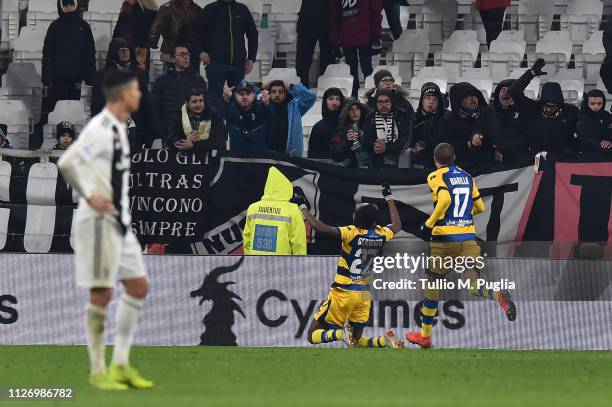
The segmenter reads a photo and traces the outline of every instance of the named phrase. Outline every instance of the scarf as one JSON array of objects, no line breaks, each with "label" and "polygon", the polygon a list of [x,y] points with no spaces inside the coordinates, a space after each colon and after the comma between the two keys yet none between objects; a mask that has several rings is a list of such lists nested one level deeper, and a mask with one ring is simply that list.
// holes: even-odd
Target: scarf
[{"label": "scarf", "polygon": [[393,112],[387,115],[383,115],[377,112],[374,119],[378,139],[384,139],[388,143],[393,143],[397,141],[398,137],[398,132],[397,125]]},{"label": "scarf", "polygon": [[[191,121],[187,108],[186,104],[184,104],[181,109],[182,115],[182,125],[185,136],[189,136],[194,130]],[[200,141],[208,140],[210,136],[211,124],[211,120],[203,120],[199,122],[197,131],[198,131]]]}]

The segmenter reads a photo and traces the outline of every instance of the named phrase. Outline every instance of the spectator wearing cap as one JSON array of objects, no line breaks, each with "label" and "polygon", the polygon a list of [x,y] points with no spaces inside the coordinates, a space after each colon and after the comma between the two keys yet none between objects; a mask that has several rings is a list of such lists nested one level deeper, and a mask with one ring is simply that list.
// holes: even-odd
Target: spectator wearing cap
[{"label": "spectator wearing cap", "polygon": [[447,112],[436,127],[434,135],[434,144],[445,143],[451,144],[455,151],[457,165],[467,170],[471,170],[482,164],[489,164],[493,162],[493,153],[489,139],[481,138],[474,134],[478,122],[487,104],[481,91],[469,83],[461,82],[450,87],[450,99],[451,111]]},{"label": "spectator wearing cap", "polygon": [[230,87],[236,86],[252,71],[258,49],[258,31],[252,15],[247,6],[234,0],[218,0],[205,6],[195,21],[191,35],[198,61],[206,65],[207,78],[209,82],[209,94],[211,103],[216,109],[221,106],[224,85],[226,81]]},{"label": "spectator wearing cap", "polygon": [[133,50],[137,67],[145,73],[147,83],[149,79],[150,56],[149,43],[149,35],[154,21],[157,15],[158,7],[154,0],[124,0],[118,19],[113,32],[113,38],[122,38],[126,40],[129,48]]},{"label": "spectator wearing cap", "polygon": [[42,81],[44,86],[48,87],[45,111],[50,112],[54,110],[56,102],[60,100],[79,100],[81,96],[81,84],[84,80],[87,85],[93,85],[96,71],[95,64],[95,44],[91,28],[80,16],[77,10],[77,0],[57,0],[59,18],[51,23],[47,31],[44,42],[42,61]]},{"label": "spectator wearing cap", "polygon": [[334,58],[329,40],[329,15],[328,0],[302,0],[301,7],[298,14],[297,29],[296,60],[296,71],[302,82],[307,87],[309,87],[310,81],[310,70],[316,45],[319,44],[319,76],[324,73],[328,65],[334,63]]},{"label": "spectator wearing cap", "polygon": [[488,47],[490,47],[491,42],[497,39],[503,28],[503,24],[506,8],[510,6],[512,0],[475,0],[474,4],[474,8],[479,11],[486,33],[486,39]]},{"label": "spectator wearing cap", "polygon": [[52,150],[65,150],[69,148],[76,139],[76,134],[74,124],[68,121],[64,121],[59,123],[56,127],[56,135],[57,143]]},{"label": "spectator wearing cap", "polygon": [[416,112],[411,146],[413,154],[413,166],[417,168],[431,169],[435,168],[433,157],[435,145],[434,137],[436,128],[446,113],[447,100],[437,84],[429,81],[422,86],[419,104]]},{"label": "spectator wearing cap", "polygon": [[522,155],[529,152],[529,144],[524,130],[525,130],[527,115],[520,111],[515,104],[509,91],[510,87],[514,84],[515,80],[511,79],[507,79],[500,82],[494,91],[492,101],[483,112],[477,124],[475,135],[480,138],[490,140],[495,153],[496,160],[500,162],[511,162]]},{"label": "spectator wearing cap", "polygon": [[149,40],[149,44],[151,48],[156,49],[160,38],[163,37],[163,42],[161,46],[161,58],[164,63],[165,71],[174,64],[176,46],[180,44],[192,46],[189,41],[190,37],[190,28],[192,24],[201,11],[201,7],[192,0],[171,0],[161,6],[152,25]]},{"label": "spectator wearing cap", "polygon": [[526,71],[508,90],[518,111],[526,115],[526,125],[524,130],[529,144],[531,153],[535,154],[545,151],[559,158],[567,158],[575,155],[578,149],[578,143],[575,135],[578,107],[565,103],[560,83],[554,82],[548,82],[543,85],[539,101],[535,101],[525,96],[523,92],[534,77],[547,74],[543,70],[546,63],[543,59],[538,59],[531,68]]},{"label": "spectator wearing cap", "polygon": [[173,125],[177,112],[184,103],[186,97],[192,89],[207,89],[207,85],[205,81],[199,74],[194,72],[190,69],[191,65],[191,54],[188,48],[182,44],[178,44],[174,51],[174,65],[168,69],[168,72],[157,79],[153,87],[152,93],[153,119],[160,130],[161,138],[166,139],[172,135]]},{"label": "spectator wearing cap", "polygon": [[222,115],[225,120],[228,129],[230,145],[229,150],[235,153],[247,155],[264,153],[267,149],[267,126],[270,115],[270,93],[266,90],[262,90],[260,100],[257,99],[258,90],[250,81],[243,80],[238,86],[233,89],[227,86],[224,87],[222,111]]},{"label": "spectator wearing cap", "polygon": [[322,119],[315,124],[311,130],[309,138],[308,157],[318,159],[332,159],[335,154],[335,147],[338,141],[333,141],[339,137],[339,119],[345,98],[343,92],[338,88],[333,87],[326,90],[323,95],[322,112]]},{"label": "spectator wearing cap", "polygon": [[222,117],[213,110],[208,102],[206,92],[202,89],[193,89],[189,93],[179,111],[174,122],[174,130],[167,140],[165,140],[165,144],[180,151],[193,151],[199,153],[209,154],[213,150],[226,150],[227,138],[227,131]]},{"label": "spectator wearing cap", "polygon": [[598,89],[593,89],[584,96],[578,116],[577,129],[577,133],[580,143],[580,151],[583,159],[594,160],[612,160],[612,115],[605,110],[606,101],[604,93]]},{"label": "spectator wearing cap", "polygon": [[415,115],[413,107],[408,99],[409,93],[398,84],[395,83],[395,79],[390,71],[382,69],[373,74],[374,88],[370,89],[364,94],[367,99],[367,103],[368,107],[373,110],[376,109],[376,105],[374,96],[377,90],[392,90],[393,92],[394,104],[411,116]]},{"label": "spectator wearing cap", "polygon": [[314,104],[316,100],[316,94],[300,83],[296,84],[291,84],[285,81],[275,80],[263,85],[264,89],[269,91],[271,104],[270,107],[270,116],[268,121],[267,138],[268,150],[276,152],[285,153],[291,156],[302,157],[304,148],[303,143],[303,135],[302,117]]},{"label": "spectator wearing cap", "polygon": [[382,45],[382,0],[329,0],[330,34],[330,42],[333,48],[342,47],[346,62],[350,67],[350,72],[354,79],[352,93],[353,98],[358,96],[359,82],[359,65],[365,78],[373,73],[372,58],[374,52],[380,52]]},{"label": "spectator wearing cap", "polygon": [[385,89],[377,91],[375,95],[376,109],[367,116],[364,128],[364,135],[369,156],[369,164],[370,168],[381,169],[387,167],[397,168],[399,164],[399,155],[408,145],[411,135],[412,126],[410,116],[398,106],[394,105],[394,96],[392,90]]}]

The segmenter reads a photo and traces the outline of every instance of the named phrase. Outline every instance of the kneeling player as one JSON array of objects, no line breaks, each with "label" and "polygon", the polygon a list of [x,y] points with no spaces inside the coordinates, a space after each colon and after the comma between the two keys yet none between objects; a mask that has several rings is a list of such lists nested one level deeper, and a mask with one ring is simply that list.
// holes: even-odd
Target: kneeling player
[{"label": "kneeling player", "polygon": [[308,341],[313,344],[325,343],[342,340],[350,347],[378,347],[401,348],[404,344],[399,341],[392,331],[387,331],[384,337],[370,338],[362,336],[364,327],[370,318],[371,298],[369,290],[369,276],[373,259],[383,247],[401,228],[401,221],[394,202],[389,185],[385,183],[383,187],[383,194],[388,203],[392,224],[386,227],[378,226],[376,222],[378,207],[373,204],[362,204],[357,207],[354,214],[354,225],[343,227],[331,227],[313,217],[308,210],[303,197],[297,196],[296,200],[306,219],[315,230],[341,239],[342,247],[335,278],[327,299],[323,301],[313,320],[308,332]]},{"label": "kneeling player", "polygon": [[[480,256],[480,248],[476,241],[476,233],[473,216],[486,210],[475,183],[470,175],[455,165],[455,154],[452,146],[443,142],[434,149],[434,160],[437,170],[428,175],[428,181],[435,207],[434,211],[421,228],[426,234],[431,236],[430,256],[436,260],[450,257],[454,259],[462,257],[475,259]],[[426,289],[423,303],[421,332],[407,332],[406,337],[409,342],[427,348],[432,347],[431,330],[438,305],[439,293],[437,289]],[[508,320],[513,321],[516,317],[516,308],[508,291],[495,291],[476,285],[479,276],[476,270],[469,269],[462,272],[462,278],[469,281],[471,295],[497,301],[504,311]],[[447,275],[451,270],[438,261],[433,261],[434,265],[429,271],[428,279],[432,282]]]}]

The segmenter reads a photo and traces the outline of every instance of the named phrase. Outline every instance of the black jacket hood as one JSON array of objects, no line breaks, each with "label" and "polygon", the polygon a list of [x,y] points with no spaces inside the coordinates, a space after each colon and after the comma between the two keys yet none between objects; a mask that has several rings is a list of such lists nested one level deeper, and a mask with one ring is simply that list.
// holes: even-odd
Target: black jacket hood
[{"label": "black jacket hood", "polygon": [[450,101],[451,107],[453,112],[459,112],[463,98],[469,95],[477,96],[479,103],[479,110],[481,110],[487,106],[487,103],[481,91],[471,84],[466,82],[460,82],[451,87],[450,92]]},{"label": "black jacket hood", "polygon": [[540,100],[541,104],[548,103],[555,103],[561,107],[564,103],[564,99],[561,87],[559,83],[555,82],[548,82],[543,85]]},{"label": "black jacket hood", "polygon": [[[493,103],[496,107],[501,108],[503,108],[502,107],[499,100],[499,95],[501,91],[501,89],[505,87],[509,88],[517,81],[514,79],[505,79],[498,84],[495,89],[492,97],[493,99]],[[506,109],[503,110],[509,110],[510,108]]]},{"label": "black jacket hood", "polygon": [[[421,91],[421,95],[419,100],[419,104],[417,110],[417,120],[422,117],[425,116],[432,118],[439,118],[443,116],[446,111],[446,109],[448,102],[446,95],[442,94],[441,90],[437,84],[433,82],[428,82],[422,85]],[[423,100],[426,94],[429,95],[433,95],[437,97],[439,101],[438,108],[434,112],[430,113],[425,113],[423,110]]]},{"label": "black jacket hood", "polygon": [[129,47],[128,43],[125,39],[118,37],[114,37],[111,41],[109,45],[105,66],[105,70],[110,69],[114,65],[119,65],[118,57],[118,53],[121,48],[130,48],[130,58],[132,59],[126,64],[129,65],[135,64],[135,54],[134,50]]},{"label": "black jacket hood", "polygon": [[[331,87],[324,92],[322,100],[323,100],[322,105],[322,115],[323,119],[332,119],[337,121],[345,102],[345,97],[342,92],[339,88]],[[334,95],[339,96],[341,102],[340,109],[335,112],[330,111],[327,107],[326,100],[329,96],[333,96]]]},{"label": "black jacket hood", "polygon": [[[600,120],[607,116],[607,112],[605,110],[606,104],[606,100],[605,95],[600,89],[594,89],[583,95],[584,96],[580,106],[580,110],[578,114],[578,120]],[[601,97],[603,100],[603,105],[601,110],[597,112],[591,110],[588,105],[588,101],[589,97]]]},{"label": "black jacket hood", "polygon": [[60,18],[71,18],[78,17],[79,15],[78,4],[78,0],[73,0],[76,8],[76,11],[72,13],[75,17],[70,16],[66,13],[63,11],[62,0],[57,0],[57,4],[58,14]]}]

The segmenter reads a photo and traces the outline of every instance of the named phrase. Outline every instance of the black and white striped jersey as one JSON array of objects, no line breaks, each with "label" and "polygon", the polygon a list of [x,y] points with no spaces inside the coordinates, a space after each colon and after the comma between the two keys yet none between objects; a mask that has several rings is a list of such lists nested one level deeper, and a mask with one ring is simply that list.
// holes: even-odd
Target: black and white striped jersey
[{"label": "black and white striped jersey", "polygon": [[117,210],[116,219],[125,231],[132,221],[129,206],[130,150],[125,125],[105,108],[88,123],[73,145],[68,149],[58,162],[58,167],[66,180],[81,196],[76,216],[77,221],[97,216],[97,212],[89,206],[86,199],[95,193],[110,199]]}]

